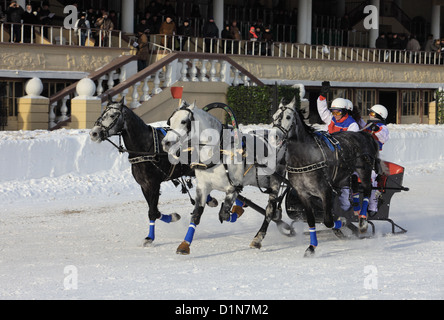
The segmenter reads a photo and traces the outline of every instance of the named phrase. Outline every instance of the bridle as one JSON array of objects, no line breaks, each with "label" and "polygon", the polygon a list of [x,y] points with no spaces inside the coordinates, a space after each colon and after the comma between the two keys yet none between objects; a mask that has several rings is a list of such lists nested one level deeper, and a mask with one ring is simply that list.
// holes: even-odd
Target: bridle
[{"label": "bridle", "polygon": [[295,125],[295,119],[294,117],[291,126],[287,129],[282,126],[282,121],[284,116],[284,112],[287,110],[289,110],[293,112],[297,112],[291,108],[286,106],[283,106],[278,109],[281,110],[281,111],[276,120],[278,120],[276,122],[274,121],[272,126],[280,130],[284,135],[283,142],[284,142],[288,139],[288,135],[291,131]]},{"label": "bridle", "polygon": [[[187,130],[185,134],[189,134],[191,131],[191,124],[194,120],[194,115],[192,111],[188,108],[189,104],[185,104],[173,112],[171,116],[169,117],[167,121],[167,125],[170,126],[171,124],[171,118],[179,111],[186,111],[190,114],[189,115],[186,125]],[[182,136],[177,131],[171,128],[170,130],[180,138]]]},{"label": "bridle", "polygon": [[[108,105],[102,114],[96,121],[94,125],[95,126],[97,126],[101,128],[101,133],[103,140],[107,140],[110,136],[109,132],[117,123],[122,115],[121,107],[113,105]],[[108,126],[104,126],[102,122],[103,122],[103,118],[106,113],[112,109],[117,110],[118,114]],[[120,135],[120,132],[116,133]]]}]

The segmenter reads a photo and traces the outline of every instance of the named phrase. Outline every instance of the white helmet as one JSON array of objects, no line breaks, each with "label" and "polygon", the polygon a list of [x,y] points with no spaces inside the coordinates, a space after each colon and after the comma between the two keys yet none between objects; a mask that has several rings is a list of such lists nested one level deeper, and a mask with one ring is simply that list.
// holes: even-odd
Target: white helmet
[{"label": "white helmet", "polygon": [[350,99],[345,99],[347,102],[347,110],[352,111],[353,111],[353,105],[352,101],[348,100]]},{"label": "white helmet", "polygon": [[342,109],[349,110],[348,107],[348,103],[346,99],[341,98],[337,98],[333,100],[331,104],[331,109]]},{"label": "white helmet", "polygon": [[388,112],[386,108],[382,105],[381,104],[377,104],[369,108],[371,109],[369,110],[374,112],[382,118],[382,120],[386,120],[387,116],[388,116]]}]

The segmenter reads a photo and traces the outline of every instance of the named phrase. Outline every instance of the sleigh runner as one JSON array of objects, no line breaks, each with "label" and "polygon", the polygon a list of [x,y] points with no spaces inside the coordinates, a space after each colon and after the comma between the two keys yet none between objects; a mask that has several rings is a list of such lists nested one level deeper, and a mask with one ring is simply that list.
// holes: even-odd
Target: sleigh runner
[{"label": "sleigh runner", "polygon": [[[407,187],[402,186],[404,173],[404,167],[387,161],[381,161],[382,173],[378,177],[378,186],[373,188],[377,192],[378,204],[378,211],[374,213],[369,213],[368,218],[368,222],[372,228],[372,234],[375,234],[375,226],[374,221],[385,221],[391,224],[391,233],[394,234],[404,233],[408,231],[397,224],[393,220],[389,218],[391,200],[394,194],[404,191],[409,191]],[[306,221],[305,209],[301,203],[294,189],[291,189],[287,194],[285,201],[286,214],[294,221]],[[351,205],[349,210],[341,209],[337,196],[335,198],[333,208],[334,215],[337,217],[342,217],[347,219],[347,227],[356,235],[360,235],[357,228],[353,223],[358,223],[358,218],[354,213]],[[316,223],[323,223],[323,213],[318,207],[315,211]],[[337,233],[338,237],[343,234]],[[362,201],[362,194],[359,199]]]}]

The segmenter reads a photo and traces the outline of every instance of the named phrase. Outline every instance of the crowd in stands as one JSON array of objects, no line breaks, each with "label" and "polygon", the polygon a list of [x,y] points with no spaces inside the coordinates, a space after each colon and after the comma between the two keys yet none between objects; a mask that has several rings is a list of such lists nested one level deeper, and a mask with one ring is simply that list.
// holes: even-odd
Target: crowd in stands
[{"label": "crowd in stands", "polygon": [[[264,25],[261,18],[249,25],[248,35],[242,34],[237,21],[233,20],[220,31],[210,15],[203,25],[196,28],[192,23],[202,18],[198,4],[193,4],[189,13],[189,18],[181,18],[181,24],[177,25],[177,15],[174,7],[169,0],[152,0],[138,18],[139,23],[134,30],[139,39],[143,35],[150,41],[150,35],[158,34],[167,35],[162,40],[162,44],[172,48],[172,36],[180,36],[175,49],[183,50],[188,38],[196,36],[207,38],[205,42],[207,52],[211,50],[211,38],[221,38],[228,52],[237,53],[238,49],[235,42],[229,40],[248,40],[255,41],[265,44],[270,44],[274,41],[272,25]],[[6,22],[14,24],[11,30],[12,41],[30,43],[31,39],[31,29],[30,25],[35,24],[46,26],[53,25],[54,14],[50,10],[48,1],[41,2],[41,6],[35,7],[28,3],[25,9],[18,5],[17,1],[13,0],[4,11],[0,10],[0,22]],[[95,39],[95,46],[100,42],[106,46],[109,40],[107,32],[99,32],[94,28],[104,31],[120,30],[118,15],[115,11],[104,8],[100,9],[91,8],[78,8],[79,15],[74,28],[81,40],[81,45],[84,45],[87,38]],[[444,39],[435,39],[430,35],[425,43],[421,44],[413,34],[409,36],[402,33],[382,33],[376,41],[376,48],[383,49],[435,52],[444,52]],[[277,8],[276,19],[281,23],[294,24],[297,17],[297,10],[287,12],[281,8]],[[340,29],[350,29],[346,15],[341,21]],[[250,53],[259,51],[259,46],[251,46]],[[21,23],[25,24],[23,35],[20,27],[14,27]],[[48,28],[43,28],[44,36],[47,36]],[[269,46],[263,45],[261,51],[267,50]],[[99,34],[102,38],[98,40]],[[73,5],[78,6],[74,1]]]}]

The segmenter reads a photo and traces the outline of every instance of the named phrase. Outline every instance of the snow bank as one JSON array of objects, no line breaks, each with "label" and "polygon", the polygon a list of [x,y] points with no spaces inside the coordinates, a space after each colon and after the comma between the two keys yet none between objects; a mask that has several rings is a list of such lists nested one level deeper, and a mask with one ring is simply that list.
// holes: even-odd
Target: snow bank
[{"label": "snow bank", "polygon": [[[123,171],[129,167],[127,156],[120,156],[114,147],[108,142],[98,144],[91,141],[89,137],[89,130],[68,130],[63,129],[52,132],[44,131],[13,131],[0,133],[0,181],[21,180],[37,179],[45,177],[58,177],[68,174],[90,174],[95,172],[112,170]],[[114,142],[119,141],[114,137]]]},{"label": "snow bank", "polygon": [[390,131],[390,139],[384,146],[381,158],[403,165],[408,165],[423,164],[437,162],[444,159],[444,125],[420,125],[416,124],[410,125],[390,125],[388,127]]},{"label": "snow bank", "polygon": [[[108,142],[94,143],[89,138],[89,130],[68,130],[62,129],[53,132],[43,131],[20,131],[0,132],[0,181],[39,179],[46,177],[53,178],[68,174],[91,174],[103,171],[113,171],[121,172],[129,169],[127,155],[120,155],[114,147]],[[440,162],[444,157],[444,126],[420,125],[389,125],[391,139],[387,142],[381,155],[383,159],[397,163],[404,166]],[[117,143],[117,138],[113,136],[113,141]]]}]

